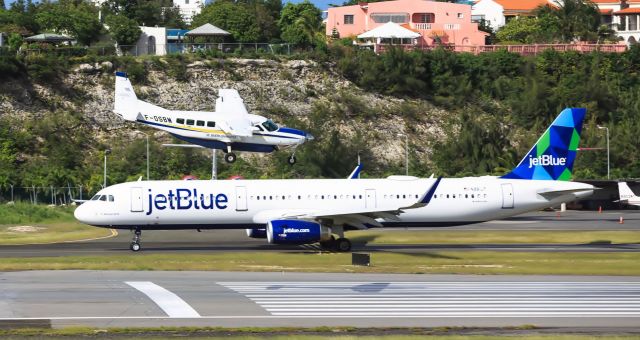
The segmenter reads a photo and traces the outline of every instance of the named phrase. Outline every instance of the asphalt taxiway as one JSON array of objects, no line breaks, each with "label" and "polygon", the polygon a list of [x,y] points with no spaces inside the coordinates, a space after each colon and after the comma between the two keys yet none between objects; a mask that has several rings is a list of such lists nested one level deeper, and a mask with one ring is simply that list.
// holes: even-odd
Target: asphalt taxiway
[{"label": "asphalt taxiway", "polygon": [[572,328],[617,327],[638,331],[640,323],[640,278],[625,277],[503,276],[351,274],[180,272],[62,271],[0,272],[0,323],[51,325],[55,327],[86,325],[95,327],[164,326],[209,326],[242,327],[256,326],[283,327],[347,326],[364,327],[427,327],[450,326],[479,327],[504,327],[532,324],[541,327],[568,327]]},{"label": "asphalt taxiway", "polygon": [[[462,226],[441,228],[413,228],[409,229],[399,228],[395,231],[411,230],[438,231],[446,230],[453,231],[476,230],[569,230],[573,231],[604,230],[640,230],[640,211],[634,210],[610,211],[601,213],[585,211],[547,212],[534,212],[509,219]],[[304,246],[270,245],[263,239],[252,239],[246,236],[244,229],[239,230],[204,230],[200,232],[193,230],[161,231],[143,231],[141,244],[145,253],[190,253],[244,251],[314,252],[321,248],[313,245]],[[640,252],[640,243],[617,244],[598,243],[590,244],[467,244],[461,245],[439,244],[368,244],[364,242],[354,242],[353,251],[374,252],[416,252],[456,250],[527,251],[606,252]],[[129,252],[128,246],[133,235],[129,230],[120,230],[116,237],[92,241],[26,245],[0,246],[0,257],[33,257],[101,255]],[[624,224],[618,223],[622,216]]]}]

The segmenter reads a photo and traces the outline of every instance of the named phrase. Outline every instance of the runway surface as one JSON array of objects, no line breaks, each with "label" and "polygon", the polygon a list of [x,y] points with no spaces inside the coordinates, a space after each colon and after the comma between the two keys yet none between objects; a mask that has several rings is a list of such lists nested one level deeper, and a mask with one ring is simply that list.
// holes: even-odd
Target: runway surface
[{"label": "runway surface", "polygon": [[64,271],[0,272],[0,322],[50,324],[54,327],[85,325],[98,327],[159,326],[223,326],[228,327],[273,326],[308,327],[323,326],[388,327],[435,327],[439,326],[502,327],[532,324],[541,327],[568,327],[573,328],[618,327],[640,331],[640,278],[620,277],[502,276],[344,274],[180,272]]},{"label": "runway surface", "polygon": [[[462,226],[441,228],[413,228],[407,230],[441,231],[446,230],[454,231],[463,230],[571,230],[575,231],[592,230],[640,230],[640,211],[627,210],[604,212],[568,211],[558,214],[554,212],[535,212],[509,219]],[[170,253],[247,251],[314,252],[320,249],[315,245],[301,246],[270,245],[263,239],[252,239],[246,236],[244,229],[240,230],[204,230],[200,232],[193,230],[167,231],[143,231],[141,244],[145,253]],[[454,245],[439,244],[393,245],[354,243],[353,250],[369,252],[415,252],[457,250],[526,251],[603,252],[640,252],[640,244],[508,244],[476,244]],[[94,241],[37,245],[0,246],[0,257],[31,257],[116,254],[129,251],[128,246],[132,236],[129,230],[120,230],[118,236],[112,238]],[[623,216],[625,223],[619,224],[619,216]],[[403,228],[394,230],[406,230]]]}]

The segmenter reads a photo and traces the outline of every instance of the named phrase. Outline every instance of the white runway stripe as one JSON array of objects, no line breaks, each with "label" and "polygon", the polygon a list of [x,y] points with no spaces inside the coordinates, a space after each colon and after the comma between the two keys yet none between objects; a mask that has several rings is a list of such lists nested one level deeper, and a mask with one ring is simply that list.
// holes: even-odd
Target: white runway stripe
[{"label": "white runway stripe", "polygon": [[418,317],[517,317],[538,316],[542,317],[565,316],[613,316],[640,317],[640,283],[636,282],[452,282],[421,283],[417,282],[227,282],[220,282],[219,284],[246,296],[274,316],[363,317],[393,317],[397,316]]},{"label": "white runway stripe", "polygon": [[147,281],[141,282],[124,282],[128,285],[138,290],[147,296],[170,317],[179,318],[196,318],[201,316],[193,308],[178,296],[162,287]]}]

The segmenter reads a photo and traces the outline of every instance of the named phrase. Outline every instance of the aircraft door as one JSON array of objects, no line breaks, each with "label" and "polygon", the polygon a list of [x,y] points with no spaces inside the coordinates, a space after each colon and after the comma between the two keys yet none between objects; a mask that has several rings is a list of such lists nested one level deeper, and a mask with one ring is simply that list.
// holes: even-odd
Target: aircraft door
[{"label": "aircraft door", "polygon": [[501,185],[502,193],[502,208],[505,209],[512,209],[514,206],[514,199],[513,188],[512,184],[508,183],[506,183]]},{"label": "aircraft door", "polygon": [[242,186],[237,186],[236,189],[236,211],[246,211],[248,210],[247,206],[247,202],[246,187]]},{"label": "aircraft door", "polygon": [[376,208],[376,194],[375,189],[366,189],[365,192],[365,208]]},{"label": "aircraft door", "polygon": [[131,204],[131,212],[142,212],[143,210],[143,200],[142,193],[143,189],[139,187],[133,187],[135,188],[131,188],[130,194]]}]

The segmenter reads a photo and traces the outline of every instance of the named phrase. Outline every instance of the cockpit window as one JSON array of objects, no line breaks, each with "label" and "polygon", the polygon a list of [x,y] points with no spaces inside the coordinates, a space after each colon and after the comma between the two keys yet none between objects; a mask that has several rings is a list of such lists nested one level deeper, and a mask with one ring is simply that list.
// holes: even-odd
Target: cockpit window
[{"label": "cockpit window", "polygon": [[264,131],[263,127],[260,125],[256,125],[256,126],[260,131]]},{"label": "cockpit window", "polygon": [[266,130],[270,132],[275,131],[279,128],[278,127],[273,121],[269,120],[267,120],[262,124],[266,129]]},{"label": "cockpit window", "polygon": [[94,195],[91,199],[92,201],[99,200],[101,195]]},{"label": "cockpit window", "polygon": [[99,199],[101,201],[106,201],[107,199],[107,195],[101,195]]},{"label": "cockpit window", "polygon": [[108,195],[108,201],[110,202],[114,202],[114,196],[112,195]]}]

